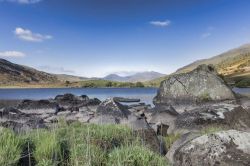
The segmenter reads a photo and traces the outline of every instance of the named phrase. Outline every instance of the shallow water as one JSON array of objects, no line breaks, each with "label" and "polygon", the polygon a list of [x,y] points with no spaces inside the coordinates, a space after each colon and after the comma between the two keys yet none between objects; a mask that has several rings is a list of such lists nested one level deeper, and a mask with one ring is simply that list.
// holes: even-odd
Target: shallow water
[{"label": "shallow water", "polygon": [[[137,98],[141,99],[141,101],[146,103],[148,104],[152,104],[152,101],[157,92],[157,88],[45,88],[43,89],[0,89],[0,99],[7,99],[5,100],[14,99],[44,99],[53,98],[57,95],[61,94],[70,93],[77,95],[87,95],[92,98],[97,98],[101,100],[104,100],[111,97],[122,97],[133,98]],[[250,88],[234,88],[233,90],[238,93],[245,94],[250,94]]]},{"label": "shallow water", "polygon": [[86,95],[92,98],[97,98],[101,100],[104,100],[111,97],[122,97],[133,98],[137,98],[141,99],[141,101],[146,103],[148,104],[152,104],[153,97],[155,96],[157,92],[157,88],[48,88],[50,89],[45,88],[43,89],[0,89],[0,99],[44,99],[53,98],[57,95],[61,94],[70,93],[77,95]]}]

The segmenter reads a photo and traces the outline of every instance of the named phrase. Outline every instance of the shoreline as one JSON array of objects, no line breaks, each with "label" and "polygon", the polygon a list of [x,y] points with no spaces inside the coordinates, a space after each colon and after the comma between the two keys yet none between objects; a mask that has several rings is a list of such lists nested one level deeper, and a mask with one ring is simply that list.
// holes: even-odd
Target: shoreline
[{"label": "shoreline", "polygon": [[147,89],[151,88],[153,89],[157,89],[160,87],[0,87],[0,91],[2,89]]}]

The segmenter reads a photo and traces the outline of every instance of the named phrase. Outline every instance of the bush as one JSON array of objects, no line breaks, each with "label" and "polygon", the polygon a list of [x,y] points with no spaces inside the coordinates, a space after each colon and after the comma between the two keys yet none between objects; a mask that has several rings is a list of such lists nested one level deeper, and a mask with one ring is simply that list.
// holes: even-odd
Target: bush
[{"label": "bush", "polygon": [[107,165],[118,166],[157,166],[164,166],[168,165],[168,164],[165,158],[157,154],[142,146],[136,145],[135,146],[131,145],[132,146],[127,146],[116,149],[109,154],[108,163]]},{"label": "bush", "polygon": [[250,87],[250,78],[246,78],[241,80],[237,82],[236,82],[235,86],[241,88],[246,87]]},{"label": "bush", "polygon": [[143,88],[144,86],[145,85],[141,82],[136,82],[135,87]]},{"label": "bush", "polygon": [[21,141],[23,140],[18,137],[11,131],[7,129],[4,129],[0,131],[0,165],[3,166],[16,165],[21,157],[23,142]]}]

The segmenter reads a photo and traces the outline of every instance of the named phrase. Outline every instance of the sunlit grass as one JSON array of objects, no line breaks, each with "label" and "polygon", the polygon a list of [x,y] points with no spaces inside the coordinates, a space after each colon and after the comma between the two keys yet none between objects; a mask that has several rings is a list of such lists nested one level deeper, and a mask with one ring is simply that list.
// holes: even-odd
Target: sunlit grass
[{"label": "sunlit grass", "polygon": [[0,130],[0,165],[3,166],[16,165],[21,157],[21,155],[23,143],[22,139],[14,134],[13,132],[7,129],[4,129]]},{"label": "sunlit grass", "polygon": [[[118,125],[99,125],[75,123],[68,125],[61,120],[58,125],[49,130],[40,129],[29,132],[22,135],[16,135],[12,132],[8,130],[4,130],[0,138],[1,140],[0,165],[3,166],[7,165],[11,162],[12,163],[17,164],[21,156],[23,149],[28,148],[23,146],[27,146],[28,141],[32,146],[29,152],[35,160],[36,165],[41,166],[54,166],[58,165],[81,166],[98,166],[135,165],[139,166],[150,165],[167,165],[165,158],[147,148],[134,133],[131,129],[126,126]],[[22,165],[29,165],[29,163],[22,163]]]}]

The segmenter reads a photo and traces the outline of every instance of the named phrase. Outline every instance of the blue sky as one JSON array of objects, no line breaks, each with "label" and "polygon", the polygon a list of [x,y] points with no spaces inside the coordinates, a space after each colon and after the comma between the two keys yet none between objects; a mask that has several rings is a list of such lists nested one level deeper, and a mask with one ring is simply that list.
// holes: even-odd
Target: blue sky
[{"label": "blue sky", "polygon": [[157,71],[163,73],[168,74],[183,66],[196,60],[211,57],[228,50],[250,42],[250,1],[244,0],[125,0],[0,0],[0,58],[4,58],[13,62],[30,66],[42,70],[55,73],[61,73],[91,77],[94,76],[103,76],[112,73],[130,73],[144,71]]}]

